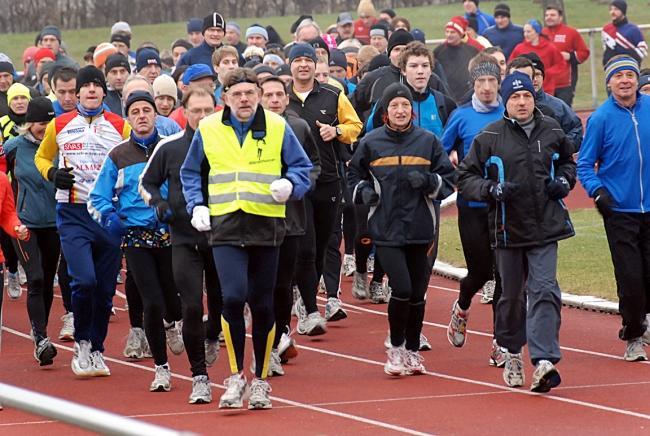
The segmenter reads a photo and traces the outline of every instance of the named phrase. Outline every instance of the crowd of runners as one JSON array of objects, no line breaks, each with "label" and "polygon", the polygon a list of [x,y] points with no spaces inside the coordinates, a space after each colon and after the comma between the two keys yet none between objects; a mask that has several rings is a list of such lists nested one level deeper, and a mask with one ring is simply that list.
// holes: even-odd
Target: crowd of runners
[{"label": "crowd of runners", "polygon": [[[386,373],[395,377],[425,373],[423,352],[432,348],[422,331],[427,287],[437,254],[441,201],[457,191],[458,228],[468,271],[451,311],[447,337],[453,348],[465,345],[473,297],[482,290],[480,302],[493,304],[494,341],[484,354],[489,365],[502,368],[504,383],[513,388],[526,384],[522,348],[526,345],[534,369],[530,390],[544,393],[559,385],[561,294],[556,278],[558,242],[575,234],[564,200],[579,179],[602,215],[615,270],[626,361],[648,360],[643,344],[650,342],[645,313],[650,312],[650,197],[645,192],[650,176],[650,96],[650,71],[640,69],[648,49],[639,28],[628,21],[626,1],[613,0],[608,7],[612,21],[603,27],[604,67],[609,98],[591,115],[585,131],[572,106],[580,66],[591,55],[578,31],[564,23],[562,7],[549,4],[541,22],[531,17],[522,27],[512,23],[508,4],[496,4],[492,15],[480,10],[478,0],[468,0],[436,35],[427,35],[390,9],[377,11],[370,0],[360,0],[356,18],[344,11],[331,26],[305,14],[289,26],[293,39],[287,43],[273,27],[256,24],[244,29],[218,12],[187,21],[187,35],[164,48],[148,42],[132,48],[131,26],[122,21],[80,60],[67,55],[62,34],[56,26],[45,26],[19,63],[0,53],[0,223],[9,305],[27,288],[26,306],[38,365],[52,365],[58,351],[52,340],[75,341],[71,369],[79,378],[111,375],[103,355],[117,282],[124,283],[131,329],[122,354],[129,359],[153,359],[155,374],[150,391],[170,391],[172,378],[167,353],[187,355],[193,380],[189,403],[210,403],[212,396],[208,372],[225,344],[230,372],[219,408],[271,408],[269,377],[286,375],[282,363],[298,358],[297,337],[327,335],[329,323],[344,323],[348,315],[340,299],[341,276],[352,277],[351,297],[386,306],[388,321]],[[65,313],[60,326],[50,320],[55,285],[60,288]],[[244,367],[247,330],[252,334],[252,365]],[[425,45],[426,37],[445,37],[433,51]],[[326,295],[324,314],[318,307],[317,293]]]}]

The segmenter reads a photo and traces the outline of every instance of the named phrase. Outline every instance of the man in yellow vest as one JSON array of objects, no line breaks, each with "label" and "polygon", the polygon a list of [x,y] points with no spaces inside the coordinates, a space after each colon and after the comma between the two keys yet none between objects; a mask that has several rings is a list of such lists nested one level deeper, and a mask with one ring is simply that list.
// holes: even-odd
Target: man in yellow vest
[{"label": "man in yellow vest", "polygon": [[243,311],[245,302],[249,303],[253,320],[252,332],[255,361],[255,377],[250,386],[249,409],[271,409],[270,387],[267,381],[269,359],[275,333],[273,295],[277,269],[279,249],[285,234],[285,203],[290,199],[300,199],[310,188],[309,173],[312,165],[295,135],[282,117],[259,106],[261,94],[256,75],[252,70],[239,68],[227,74],[223,82],[225,109],[203,119],[199,124],[180,172],[184,195],[193,227],[202,232],[207,232],[208,241],[213,248],[213,254],[223,293],[222,325],[232,374],[224,383],[227,389],[220,399],[219,408],[241,408],[249,387],[243,372],[245,333]]}]

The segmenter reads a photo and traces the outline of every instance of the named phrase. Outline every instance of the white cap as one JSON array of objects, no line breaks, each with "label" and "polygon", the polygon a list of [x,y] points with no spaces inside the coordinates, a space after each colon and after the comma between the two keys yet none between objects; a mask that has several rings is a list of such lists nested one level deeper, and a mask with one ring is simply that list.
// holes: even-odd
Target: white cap
[{"label": "white cap", "polygon": [[131,29],[128,23],[124,21],[118,21],[112,26],[111,31],[111,35],[116,34],[114,33],[122,32],[130,34],[132,34]]}]

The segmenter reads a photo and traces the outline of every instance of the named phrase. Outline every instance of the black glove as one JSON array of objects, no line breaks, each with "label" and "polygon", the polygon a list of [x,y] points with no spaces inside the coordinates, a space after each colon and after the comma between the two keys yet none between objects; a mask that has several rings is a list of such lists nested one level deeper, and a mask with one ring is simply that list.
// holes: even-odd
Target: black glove
[{"label": "black glove", "polygon": [[73,185],[75,181],[74,175],[70,172],[74,169],[71,167],[67,167],[58,169],[53,167],[48,170],[48,179],[53,182],[56,188],[64,190],[69,190]]},{"label": "black glove", "polygon": [[171,207],[168,202],[163,200],[157,203],[155,207],[157,217],[160,222],[165,223],[169,223],[173,222],[173,213]]},{"label": "black glove", "polygon": [[355,200],[355,204],[363,204],[371,206],[376,206],[379,202],[379,196],[370,183],[366,181],[363,181],[357,186],[356,191]]},{"label": "black glove", "polygon": [[506,201],[514,195],[519,188],[519,184],[510,182],[501,182],[499,183],[494,183],[490,186],[489,193],[494,200],[502,202]]},{"label": "black glove", "polygon": [[548,195],[551,200],[559,200],[565,198],[569,193],[571,188],[569,182],[563,177],[559,177],[552,180],[550,178],[546,184],[546,191]]},{"label": "black glove", "polygon": [[436,191],[441,183],[441,179],[435,174],[426,173],[418,171],[412,171],[407,174],[407,179],[412,188],[417,190],[421,190],[427,193]]},{"label": "black glove", "polygon": [[611,196],[608,191],[604,188],[599,188],[595,193],[594,201],[598,210],[603,217],[603,218],[607,218],[611,216],[614,212],[612,208],[615,206],[615,200]]}]

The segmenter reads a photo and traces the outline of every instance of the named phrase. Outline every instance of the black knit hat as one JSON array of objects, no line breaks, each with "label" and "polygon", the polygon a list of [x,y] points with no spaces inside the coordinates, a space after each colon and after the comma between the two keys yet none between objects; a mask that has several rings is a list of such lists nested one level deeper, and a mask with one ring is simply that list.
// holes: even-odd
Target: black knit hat
[{"label": "black knit hat", "polygon": [[615,0],[611,1],[610,6],[614,6],[620,10],[624,14],[622,15],[627,15],[627,4],[625,0]]},{"label": "black knit hat", "polygon": [[530,60],[536,70],[540,70],[543,76],[545,77],[545,66],[543,62],[537,53],[531,52],[530,53],[526,53],[519,56]]},{"label": "black knit hat", "polygon": [[389,56],[394,47],[401,45],[406,45],[414,40],[413,35],[409,32],[403,29],[399,29],[394,32],[391,35],[388,42],[387,52]]},{"label": "black knit hat", "polygon": [[48,122],[54,118],[55,114],[52,102],[49,98],[40,96],[42,97],[36,97],[30,100],[28,106],[25,119],[26,122]]},{"label": "black knit hat", "polygon": [[15,69],[12,63],[4,61],[0,63],[0,73],[9,73],[13,75],[15,74]]},{"label": "black knit hat", "polygon": [[503,16],[510,18],[511,16],[511,12],[510,8],[507,4],[503,3],[500,3],[495,6],[494,13],[494,17]]},{"label": "black knit hat", "polygon": [[413,103],[413,99],[412,94],[408,87],[398,82],[395,82],[387,87],[383,92],[381,100],[382,107],[386,112],[390,103],[394,98],[401,97],[408,99],[411,104]]},{"label": "black knit hat", "polygon": [[144,101],[149,103],[155,110],[156,108],[154,99],[152,95],[147,91],[143,91],[134,91],[130,93],[125,105],[125,112],[128,116],[130,106],[135,103],[139,101]]},{"label": "black knit hat", "polygon": [[309,41],[308,44],[312,46],[314,49],[318,48],[325,49],[327,52],[329,58],[330,55],[330,51],[329,47],[326,42],[325,42],[321,36],[319,36]]},{"label": "black knit hat", "polygon": [[111,43],[115,42],[119,42],[123,43],[128,47],[130,48],[131,44],[131,36],[127,34],[119,32],[112,35],[110,41]]},{"label": "black knit hat", "polygon": [[106,95],[107,92],[107,87],[104,75],[98,68],[92,65],[87,66],[83,67],[77,72],[76,83],[76,93],[78,93],[83,85],[93,82],[102,87]]},{"label": "black knit hat", "polygon": [[107,74],[111,69],[118,67],[124,67],[128,73],[131,73],[131,68],[127,58],[123,54],[119,53],[114,54],[109,56],[105,63],[105,70]]},{"label": "black knit hat", "polygon": [[209,28],[216,27],[225,30],[226,23],[224,17],[220,14],[215,12],[203,18],[202,34]]}]

